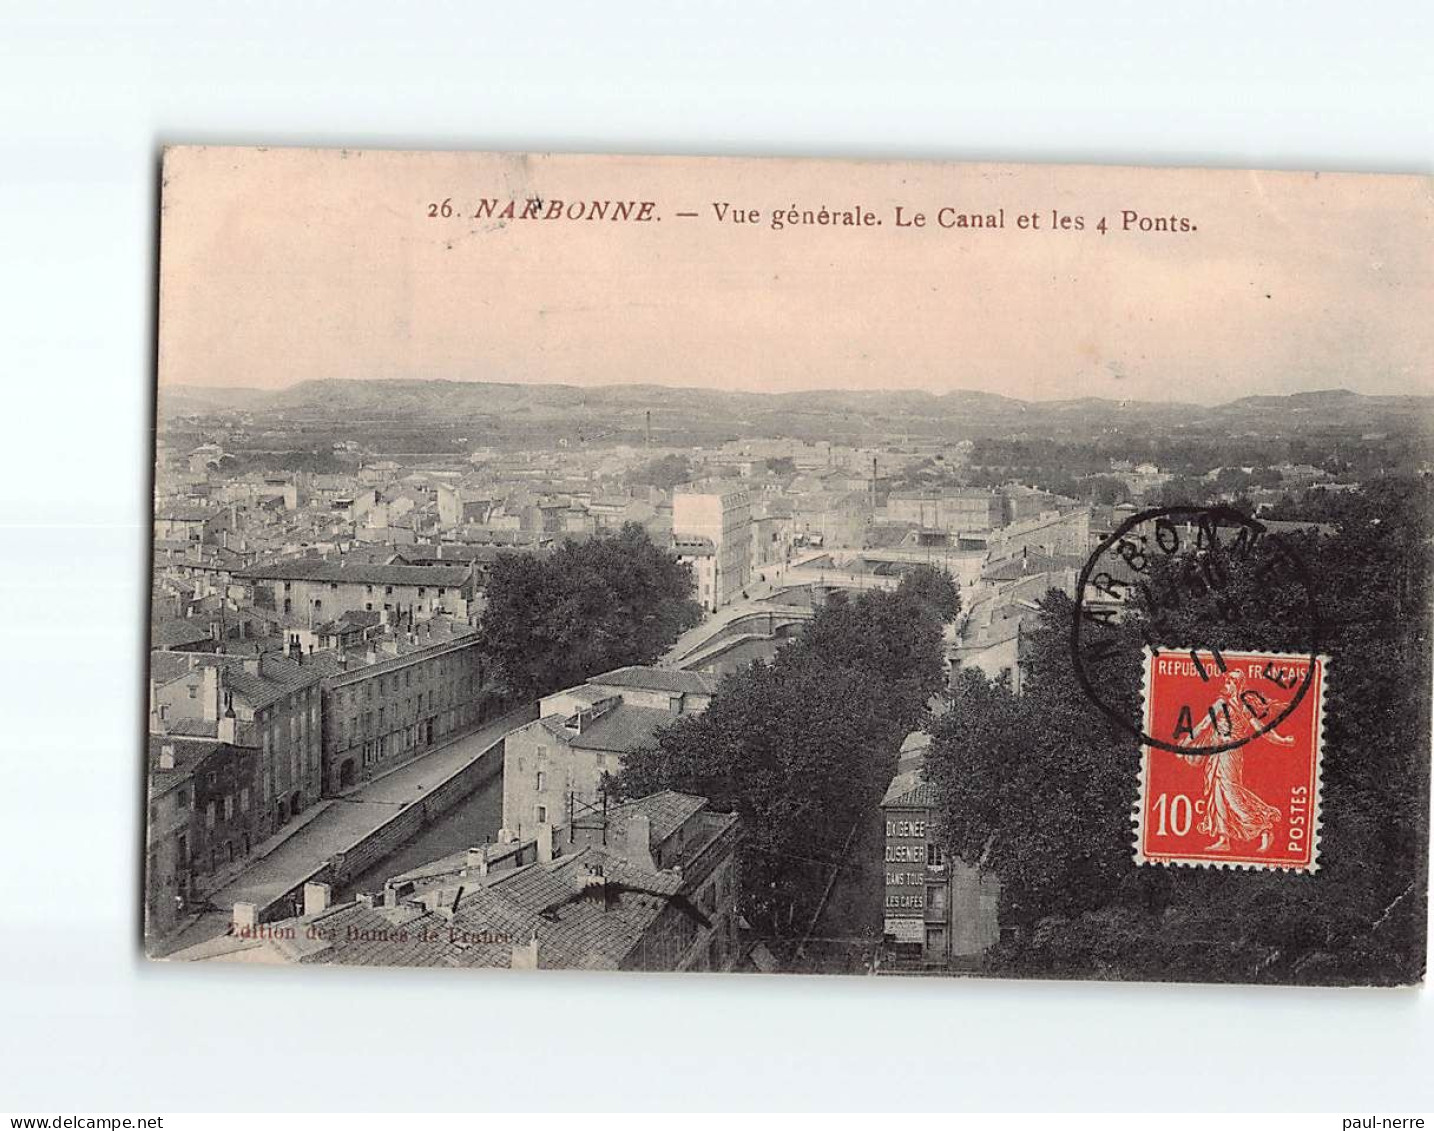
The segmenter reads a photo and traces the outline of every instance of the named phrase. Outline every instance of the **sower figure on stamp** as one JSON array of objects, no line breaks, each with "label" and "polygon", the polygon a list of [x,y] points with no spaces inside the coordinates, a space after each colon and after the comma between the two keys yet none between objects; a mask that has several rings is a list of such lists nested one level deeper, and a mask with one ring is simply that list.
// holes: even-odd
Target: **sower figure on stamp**
[{"label": "sower figure on stamp", "polygon": [[[1263,715],[1282,712],[1289,703],[1269,700],[1258,692],[1243,692],[1244,674],[1236,669],[1225,675],[1221,694],[1200,724],[1180,740],[1179,745],[1190,748],[1204,733],[1214,730],[1212,746],[1236,741],[1243,744],[1211,755],[1177,755],[1190,765],[1204,765],[1204,807],[1196,829],[1216,838],[1209,851],[1229,851],[1231,840],[1248,841],[1259,839],[1259,852],[1267,851],[1271,845],[1274,827],[1283,819],[1280,809],[1270,805],[1242,783],[1245,746],[1256,736],[1256,704]],[[1294,746],[1295,739],[1269,728],[1261,735],[1282,746]]]}]

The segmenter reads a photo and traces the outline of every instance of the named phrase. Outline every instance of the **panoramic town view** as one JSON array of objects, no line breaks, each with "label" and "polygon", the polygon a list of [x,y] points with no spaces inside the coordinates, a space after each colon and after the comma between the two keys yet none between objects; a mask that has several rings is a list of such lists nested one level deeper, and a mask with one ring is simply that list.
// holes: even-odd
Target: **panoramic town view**
[{"label": "panoramic town view", "polygon": [[[1101,400],[1026,401],[985,393],[831,391],[769,394],[646,385],[575,386],[414,380],[319,381],[268,389],[160,385],[157,416],[150,652],[145,932],[149,954],[177,960],[524,968],[1151,978],[1393,984],[1422,976],[1426,826],[1431,431],[1428,399],[1333,390],[1205,404]],[[1290,549],[1307,569],[1330,673],[1318,874],[1135,866],[1130,819],[1141,747],[1078,687],[1069,644],[1086,562],[1141,513],[1168,507],[1224,509]],[[1216,615],[1195,594],[1147,640],[1181,647]],[[1289,625],[1274,608],[1227,640],[1240,648],[1285,648]],[[1153,611],[1134,596],[1109,618],[1134,627]]]}]

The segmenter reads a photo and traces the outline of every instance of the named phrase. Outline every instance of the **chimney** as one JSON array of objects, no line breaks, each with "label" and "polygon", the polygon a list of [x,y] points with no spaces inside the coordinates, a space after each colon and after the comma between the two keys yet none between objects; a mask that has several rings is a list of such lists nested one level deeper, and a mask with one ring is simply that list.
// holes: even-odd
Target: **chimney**
[{"label": "chimney", "polygon": [[538,970],[538,953],[539,947],[536,930],[527,944],[515,944],[512,949],[510,968],[516,970]]},{"label": "chimney", "polygon": [[205,664],[201,671],[201,688],[200,697],[204,719],[217,721],[222,713],[222,672],[218,665]]},{"label": "chimney", "polygon": [[480,877],[487,876],[489,869],[489,865],[486,845],[468,848],[466,862],[466,870],[475,874]]},{"label": "chimney", "polygon": [[256,655],[252,656],[246,656],[242,661],[245,672],[250,675],[257,677],[262,674],[262,655]]},{"label": "chimney", "polygon": [[237,718],[233,709],[231,692],[225,694],[225,712],[217,722],[216,731],[216,737],[218,741],[232,745],[237,745],[238,740],[237,727]]},{"label": "chimney", "polygon": [[163,770],[173,770],[175,767],[175,746],[171,743],[167,743],[161,746],[159,761],[159,768]]},{"label": "chimney", "polygon": [[258,924],[257,906],[251,902],[236,902],[232,909],[231,933],[246,936],[254,931]]},{"label": "chimney", "polygon": [[440,902],[434,909],[435,913],[448,922],[452,922],[459,908],[465,889],[461,884],[454,894],[451,902]]},{"label": "chimney", "polygon": [[554,855],[554,829],[550,823],[542,822],[537,825],[536,837],[537,849],[537,862],[548,864],[553,863]]},{"label": "chimney", "polygon": [[591,864],[586,867],[586,872],[581,876],[580,880],[583,896],[606,899],[606,882],[602,864]]},{"label": "chimney", "polygon": [[311,917],[322,913],[329,909],[332,893],[331,885],[320,882],[308,882],[303,886],[304,916]]},{"label": "chimney", "polygon": [[639,812],[633,814],[627,818],[618,849],[626,860],[635,866],[654,871],[658,870],[651,840],[651,820],[647,814]]}]

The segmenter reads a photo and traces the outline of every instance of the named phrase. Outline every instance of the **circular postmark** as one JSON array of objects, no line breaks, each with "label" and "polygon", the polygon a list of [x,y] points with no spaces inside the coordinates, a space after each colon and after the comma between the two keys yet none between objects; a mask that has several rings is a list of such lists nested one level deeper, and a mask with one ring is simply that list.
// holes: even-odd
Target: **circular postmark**
[{"label": "circular postmark", "polygon": [[[1307,568],[1286,539],[1258,521],[1230,507],[1173,506],[1134,513],[1099,544],[1078,575],[1070,648],[1077,681],[1091,701],[1110,719],[1139,738],[1141,744],[1183,755],[1213,755],[1236,749],[1273,730],[1296,710],[1309,690],[1318,665],[1319,627],[1314,590]],[[1203,681],[1225,676],[1222,651],[1247,650],[1259,641],[1239,640],[1241,626],[1258,620],[1275,622],[1283,639],[1275,652],[1309,660],[1289,665],[1272,658],[1249,686],[1240,682],[1240,700],[1250,716],[1236,728],[1213,726],[1204,740],[1188,734],[1182,743],[1150,733],[1142,720],[1132,719],[1105,687],[1102,672],[1137,648],[1143,653],[1183,653]],[[1127,605],[1137,601],[1142,612],[1139,637],[1129,630]],[[1278,703],[1278,710],[1260,710],[1266,703]]]}]

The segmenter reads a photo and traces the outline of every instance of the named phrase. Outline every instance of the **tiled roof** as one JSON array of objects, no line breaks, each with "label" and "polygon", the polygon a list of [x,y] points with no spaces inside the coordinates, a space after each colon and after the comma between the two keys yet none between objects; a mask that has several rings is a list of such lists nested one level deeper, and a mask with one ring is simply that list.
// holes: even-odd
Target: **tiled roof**
[{"label": "tiled roof", "polygon": [[246,657],[195,652],[196,663],[221,667],[225,689],[241,697],[254,709],[260,709],[298,690],[316,685],[324,678],[341,672],[336,656],[326,652],[307,654],[302,664],[276,653],[264,653],[259,659],[259,674],[248,671],[245,666]]},{"label": "tiled roof", "polygon": [[156,685],[163,686],[187,673],[191,667],[191,653],[178,654],[159,650],[151,652],[150,663],[150,677]]},{"label": "tiled roof", "polygon": [[218,517],[222,512],[212,509],[193,507],[172,507],[157,511],[155,516],[157,520],[164,521],[193,522],[204,522]]},{"label": "tiled roof", "polygon": [[705,798],[669,790],[627,803],[609,811],[608,818],[611,824],[621,827],[633,815],[644,814],[649,818],[652,842],[660,845],[668,839],[683,825],[709,804]]},{"label": "tiled roof", "polygon": [[881,802],[882,807],[902,806],[929,807],[935,805],[935,791],[933,786],[923,780],[921,768],[917,768],[895,776]]},{"label": "tiled roof", "polygon": [[[600,848],[585,848],[549,864],[533,864],[490,877],[486,887],[476,879],[452,907],[456,889],[443,889],[441,910],[430,910],[414,902],[375,908],[362,901],[337,906],[317,916],[265,925],[267,937],[254,940],[229,938],[177,953],[179,959],[253,957],[249,952],[261,947],[279,961],[371,965],[510,967],[514,948],[536,937],[540,968],[617,969],[681,888],[679,873],[645,871]],[[602,888],[588,889],[589,867],[602,869]]]},{"label": "tiled roof", "polygon": [[[208,755],[221,748],[222,744],[213,739],[151,734],[148,739],[148,763],[152,775],[174,772],[192,772],[195,765]],[[161,757],[165,748],[171,748],[174,755],[175,765],[171,772],[159,769]]]},{"label": "tiled roof", "polygon": [[217,734],[217,721],[212,719],[181,717],[165,720],[165,727],[168,732],[173,735],[199,739],[215,739]]},{"label": "tiled roof", "polygon": [[[237,756],[247,753],[252,756],[255,752],[252,747],[246,748],[219,742],[212,738],[196,738],[172,735],[151,734],[148,739],[147,762],[149,773],[149,787],[151,795],[162,792],[189,777],[213,754]],[[172,750],[175,765],[169,769],[161,768],[161,760],[166,749]]]},{"label": "tiled roof", "polygon": [[588,678],[587,683],[604,687],[621,687],[679,693],[710,695],[716,692],[716,682],[711,676],[704,673],[674,670],[643,666],[628,666]]},{"label": "tiled roof", "polygon": [[209,641],[212,638],[208,628],[191,621],[169,618],[151,623],[151,646],[156,649],[167,649]]},{"label": "tiled roof", "polygon": [[431,565],[446,562],[479,562],[488,563],[494,561],[502,551],[499,547],[486,544],[442,543],[435,545],[413,545],[399,548],[394,556],[394,564]]},{"label": "tiled roof", "polygon": [[321,559],[298,559],[256,566],[235,575],[243,580],[291,580],[387,585],[458,587],[471,575],[471,567],[434,565],[425,566],[355,562],[344,559],[336,561]]},{"label": "tiled roof", "polygon": [[548,730],[574,748],[608,752],[623,753],[654,744],[657,730],[673,722],[679,717],[667,710],[637,707],[623,704],[613,708],[596,719],[585,723],[581,733],[566,727],[562,715],[545,716],[541,721]]}]

